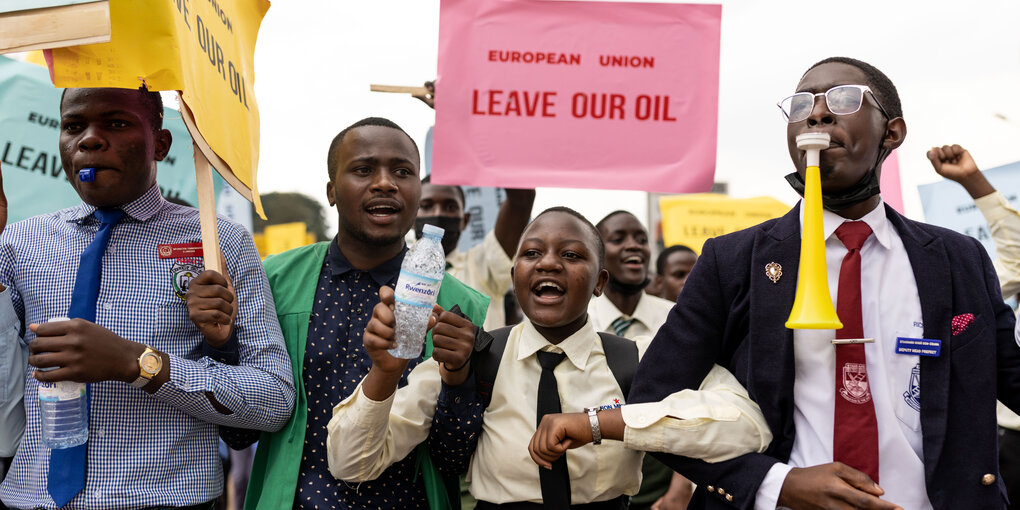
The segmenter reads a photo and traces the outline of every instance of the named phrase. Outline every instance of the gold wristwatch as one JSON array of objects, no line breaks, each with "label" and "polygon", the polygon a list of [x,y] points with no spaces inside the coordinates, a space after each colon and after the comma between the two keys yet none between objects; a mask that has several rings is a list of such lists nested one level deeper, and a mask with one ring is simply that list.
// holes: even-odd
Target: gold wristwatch
[{"label": "gold wristwatch", "polygon": [[137,388],[143,388],[161,371],[163,363],[163,359],[160,352],[146,346],[145,351],[138,357],[139,373],[139,377],[130,385]]}]

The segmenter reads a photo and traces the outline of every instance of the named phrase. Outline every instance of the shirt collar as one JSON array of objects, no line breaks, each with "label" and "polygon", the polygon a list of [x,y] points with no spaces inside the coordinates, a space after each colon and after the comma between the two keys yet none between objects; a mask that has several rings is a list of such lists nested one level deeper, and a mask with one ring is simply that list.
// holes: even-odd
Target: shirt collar
[{"label": "shirt collar", "polygon": [[657,322],[654,308],[651,304],[651,300],[642,292],[634,312],[632,316],[628,316],[618,309],[612,302],[605,293],[594,299],[595,305],[595,310],[599,318],[608,318],[607,324],[610,324],[618,318],[622,317],[626,319],[635,319],[649,329],[654,330],[651,326]]},{"label": "shirt collar", "polygon": [[593,341],[597,334],[589,318],[579,330],[558,344],[552,344],[536,330],[533,324],[528,320],[523,321],[520,339],[517,351],[517,360],[522,360],[531,356],[540,350],[551,352],[564,352],[572,364],[580,370],[584,370],[594,345]]},{"label": "shirt collar", "polygon": [[[872,230],[873,236],[884,248],[890,249],[892,241],[892,227],[885,213],[884,201],[880,199],[878,205],[859,220],[867,223]],[[828,240],[834,236],[836,230],[842,223],[856,220],[850,220],[823,208],[822,213],[824,239]],[[803,218],[804,210],[802,201],[800,202],[799,213],[801,225],[803,226]]]},{"label": "shirt collar", "polygon": [[[379,286],[395,284],[407,249],[406,244],[397,255],[367,271]],[[339,247],[338,238],[334,237],[330,242],[325,261],[326,266],[332,277],[341,276],[351,271],[357,270],[343,254]]]},{"label": "shirt collar", "polygon": [[[140,222],[146,221],[154,216],[164,207],[167,202],[163,197],[157,185],[154,185],[140,197],[135,200],[124,205],[119,208],[125,212],[126,216]],[[81,223],[87,218],[91,216],[98,209],[94,206],[83,202],[77,206],[67,211],[64,217],[65,221],[72,222]]]},{"label": "shirt collar", "polygon": [[[889,249],[891,246],[891,234],[890,230],[891,226],[885,213],[884,201],[880,200],[877,206],[861,218],[860,221],[864,221],[872,230],[872,235],[884,248]],[[823,232],[826,240],[833,237],[837,228],[845,222],[854,221],[838,215],[830,211],[823,209]]]}]

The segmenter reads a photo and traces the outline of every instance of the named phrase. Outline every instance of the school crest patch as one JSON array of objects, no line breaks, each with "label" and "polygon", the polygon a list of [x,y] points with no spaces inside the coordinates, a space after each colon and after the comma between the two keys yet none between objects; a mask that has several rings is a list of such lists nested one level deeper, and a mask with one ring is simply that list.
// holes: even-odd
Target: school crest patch
[{"label": "school crest patch", "polygon": [[916,411],[920,412],[920,391],[919,376],[920,364],[918,363],[912,370],[907,391],[902,394],[905,401],[910,407]]},{"label": "school crest patch", "polygon": [[847,363],[843,365],[842,374],[842,387],[839,393],[848,401],[855,404],[863,404],[868,402],[871,398],[869,385],[867,375],[866,365],[861,363]]},{"label": "school crest patch", "polygon": [[180,258],[175,260],[171,270],[171,279],[172,287],[176,295],[181,299],[185,299],[189,287],[192,280],[200,274],[204,269],[204,261],[200,258]]}]

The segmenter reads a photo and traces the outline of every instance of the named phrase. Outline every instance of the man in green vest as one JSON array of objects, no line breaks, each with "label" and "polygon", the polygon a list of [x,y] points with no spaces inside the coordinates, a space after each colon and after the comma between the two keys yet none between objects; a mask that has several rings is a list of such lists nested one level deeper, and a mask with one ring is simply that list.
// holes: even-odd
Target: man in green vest
[{"label": "man in green vest", "polygon": [[[383,118],[366,118],[341,131],[333,140],[327,156],[329,179],[326,188],[329,203],[337,208],[339,231],[334,241],[301,247],[267,259],[265,266],[293,368],[297,395],[294,415],[280,432],[261,434],[245,503],[246,509],[323,508],[358,509],[364,508],[423,509],[451,508],[448,488],[433,469],[427,455],[413,452],[374,481],[351,486],[334,479],[329,472],[325,442],[333,406],[351,394],[372,366],[362,344],[362,336],[383,285],[394,287],[406,250],[404,235],[413,227],[421,194],[418,147],[398,125]],[[438,334],[427,340],[424,354],[455,368],[466,362],[454,347],[473,342],[469,320],[448,311],[438,316],[438,322],[449,324],[452,337]],[[488,298],[446,274],[437,302],[446,311],[455,305],[478,326],[484,321]],[[233,447],[244,446],[236,431],[224,430],[223,435]],[[400,384],[406,385],[406,376],[422,359],[411,360]]]}]

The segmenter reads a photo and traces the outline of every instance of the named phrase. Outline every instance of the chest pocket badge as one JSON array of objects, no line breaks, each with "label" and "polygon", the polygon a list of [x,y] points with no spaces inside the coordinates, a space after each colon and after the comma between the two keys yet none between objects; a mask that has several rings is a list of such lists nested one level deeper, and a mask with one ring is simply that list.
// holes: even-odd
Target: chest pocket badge
[{"label": "chest pocket badge", "polygon": [[907,392],[906,390],[903,394],[904,401],[915,411],[920,412],[920,382],[919,377],[920,365],[919,363],[912,369]]},{"label": "chest pocket badge", "polygon": [[186,299],[186,295],[191,282],[196,277],[204,270],[204,264],[201,258],[195,259],[183,258],[181,259],[176,259],[171,269],[171,279],[172,287],[176,295],[182,300]]}]

